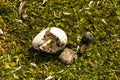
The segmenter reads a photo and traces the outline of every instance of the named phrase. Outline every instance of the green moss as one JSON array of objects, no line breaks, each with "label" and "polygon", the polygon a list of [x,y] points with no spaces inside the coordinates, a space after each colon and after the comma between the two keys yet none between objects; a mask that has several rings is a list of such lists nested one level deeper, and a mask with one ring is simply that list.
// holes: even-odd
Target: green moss
[{"label": "green moss", "polygon": [[[66,0],[60,1],[62,0],[49,0],[43,5],[41,5],[43,1],[31,0],[27,1],[25,5],[25,11],[22,13],[28,15],[28,17],[24,19],[22,19],[22,23],[19,19],[18,13],[19,1],[5,1],[3,0],[0,5],[0,27],[3,30],[4,34],[0,36],[0,74],[0,78],[4,80],[9,79],[13,80],[15,79],[19,79],[28,80],[26,79],[37,80],[35,79],[43,80],[49,76],[54,76],[53,80],[59,79],[66,80],[79,80],[77,79],[84,80],[88,79],[95,80],[101,79],[108,80],[119,80],[120,78],[120,21],[120,8],[120,4],[118,0],[108,1],[109,0],[99,1],[93,1],[90,6],[90,1],[86,1],[82,0],[80,1],[70,0],[64,1]],[[80,45],[80,42],[83,34],[87,31],[93,32],[94,38],[93,42],[88,45],[86,49],[85,54],[79,57],[77,62],[71,65],[66,65],[60,62],[60,61],[57,56],[45,54],[43,53],[38,54],[37,55],[38,51],[34,50],[31,45],[32,40],[36,34],[37,34],[43,29],[47,27],[52,27],[50,26],[55,26],[60,28],[64,30],[68,36],[68,47],[74,50],[77,50],[77,46]],[[95,64],[95,68],[91,68],[89,62],[90,61],[91,61]],[[67,12],[72,14],[69,15],[64,15],[63,12]],[[31,65],[31,63],[34,63],[38,66]],[[60,17],[56,17],[55,14],[58,16],[60,13]]]}]

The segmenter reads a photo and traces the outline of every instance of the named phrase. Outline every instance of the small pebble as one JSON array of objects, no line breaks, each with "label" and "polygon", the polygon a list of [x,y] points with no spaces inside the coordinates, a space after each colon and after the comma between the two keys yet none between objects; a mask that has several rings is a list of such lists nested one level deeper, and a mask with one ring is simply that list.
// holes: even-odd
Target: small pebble
[{"label": "small pebble", "polygon": [[82,38],[82,44],[80,48],[80,53],[83,54],[85,53],[85,49],[88,43],[89,44],[93,39],[94,38],[92,33],[87,31]]},{"label": "small pebble", "polygon": [[76,52],[68,48],[65,48],[63,52],[60,54],[59,59],[63,62],[67,64],[71,64],[75,62],[76,62],[78,57]]},{"label": "small pebble", "polygon": [[92,33],[87,31],[82,38],[82,40],[84,44],[88,44],[89,42],[93,40],[93,38],[94,38]]}]

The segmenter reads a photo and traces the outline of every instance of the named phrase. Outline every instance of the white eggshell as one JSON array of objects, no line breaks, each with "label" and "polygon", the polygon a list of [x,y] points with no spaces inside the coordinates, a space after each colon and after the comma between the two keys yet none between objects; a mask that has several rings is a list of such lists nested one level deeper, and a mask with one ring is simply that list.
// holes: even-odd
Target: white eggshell
[{"label": "white eggshell", "polygon": [[[52,53],[50,54],[54,53],[58,53],[57,52],[64,49],[67,43],[67,36],[65,32],[61,29],[56,27],[50,27],[52,28],[47,28],[43,30],[35,36],[35,37],[32,42],[32,45],[35,49],[44,51],[48,53]],[[52,33],[52,37],[56,37],[55,38],[54,42],[51,38],[50,36],[49,38],[49,34],[47,40],[45,40],[46,32],[49,31],[51,36]],[[59,43],[57,43],[56,38],[59,39]],[[60,46],[56,46],[57,44]],[[50,45],[49,47],[47,46]],[[55,46],[53,46],[54,44]]]}]

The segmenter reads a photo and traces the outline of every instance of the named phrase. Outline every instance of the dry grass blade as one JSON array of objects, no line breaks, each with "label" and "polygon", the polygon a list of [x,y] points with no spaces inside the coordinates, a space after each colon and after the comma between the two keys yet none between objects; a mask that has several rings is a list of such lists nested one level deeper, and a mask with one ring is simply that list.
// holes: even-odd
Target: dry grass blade
[{"label": "dry grass blade", "polygon": [[26,2],[27,1],[24,1],[20,3],[18,12],[19,18],[21,16],[24,11],[24,6]]},{"label": "dry grass blade", "polygon": [[43,0],[42,5],[43,5],[49,0]]}]

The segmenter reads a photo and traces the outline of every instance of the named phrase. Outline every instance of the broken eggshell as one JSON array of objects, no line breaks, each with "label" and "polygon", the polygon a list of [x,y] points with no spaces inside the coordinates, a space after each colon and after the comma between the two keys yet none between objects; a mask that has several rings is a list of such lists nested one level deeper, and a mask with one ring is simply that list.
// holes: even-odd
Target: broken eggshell
[{"label": "broken eggshell", "polygon": [[47,28],[43,30],[35,36],[35,37],[32,42],[32,46],[36,49],[40,51],[42,51],[53,54],[59,52],[59,51],[64,49],[67,43],[67,36],[65,32],[61,29],[56,27],[50,27],[48,28]]}]

